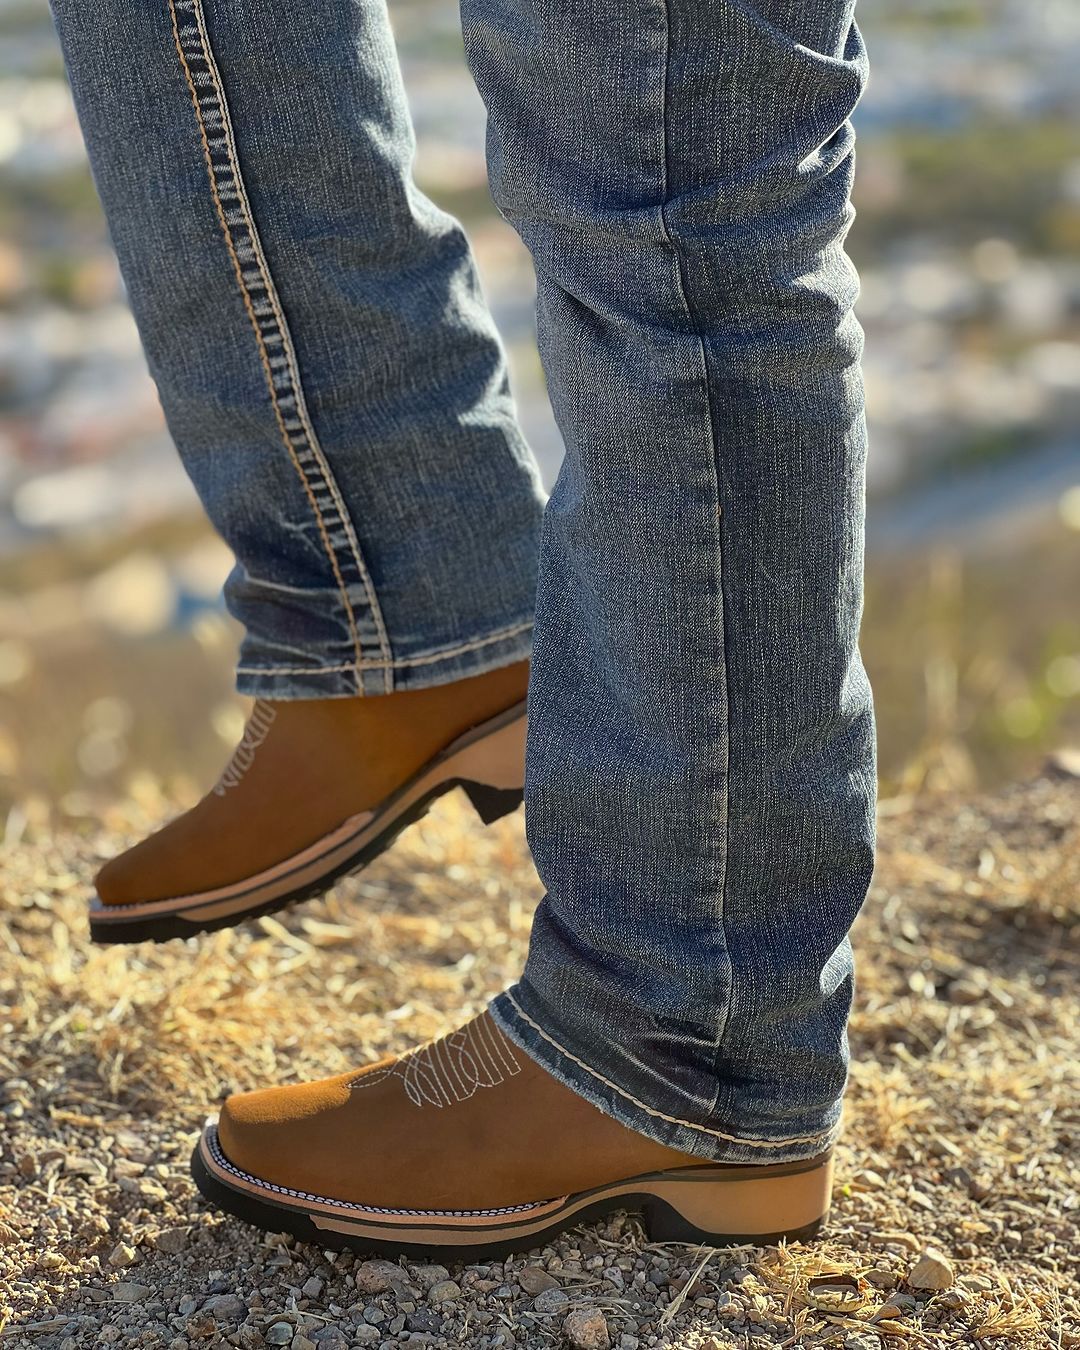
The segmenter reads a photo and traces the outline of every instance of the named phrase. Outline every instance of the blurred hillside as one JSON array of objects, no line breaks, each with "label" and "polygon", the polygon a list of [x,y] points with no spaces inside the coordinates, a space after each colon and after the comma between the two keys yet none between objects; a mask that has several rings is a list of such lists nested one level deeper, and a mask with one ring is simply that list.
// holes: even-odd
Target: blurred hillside
[{"label": "blurred hillside", "polygon": [[[861,270],[871,442],[867,661],[877,686],[885,790],[1011,778],[1080,736],[1080,617],[1073,593],[1080,575],[1080,88],[1080,7],[1066,0],[859,0],[873,72],[858,114],[859,170],[851,250]],[[173,768],[181,797],[214,772],[242,717],[227,676],[235,640],[216,599],[229,558],[207,533],[161,422],[83,155],[45,0],[0,0],[0,802],[61,798],[74,815],[151,769]],[[561,448],[544,396],[533,336],[531,271],[525,253],[489,203],[483,161],[483,111],[463,65],[455,6],[396,0],[391,5],[419,135],[418,177],[429,192],[466,221],[511,358],[522,417],[550,482]]]}]

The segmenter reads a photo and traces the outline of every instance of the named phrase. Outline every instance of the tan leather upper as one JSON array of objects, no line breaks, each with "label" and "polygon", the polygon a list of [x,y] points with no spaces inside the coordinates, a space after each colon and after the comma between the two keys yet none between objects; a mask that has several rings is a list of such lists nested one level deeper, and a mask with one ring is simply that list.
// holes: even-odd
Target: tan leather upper
[{"label": "tan leather upper", "polygon": [[674,1151],[622,1126],[561,1084],[507,1038],[486,1013],[455,1033],[400,1059],[389,1059],[361,1071],[298,1086],[271,1088],[229,1098],[219,1120],[219,1141],[230,1163],[262,1180],[326,1198],[391,1209],[491,1209],[551,1199],[654,1170],[700,1164],[703,1160]]},{"label": "tan leather upper", "polygon": [[105,905],[123,905],[193,895],[248,878],[311,845],[353,815],[376,808],[435,755],[464,732],[523,700],[527,688],[528,664],[523,662],[450,684],[376,697],[257,703],[244,738],[219,783],[196,806],[106,865],[95,878],[98,896]]}]

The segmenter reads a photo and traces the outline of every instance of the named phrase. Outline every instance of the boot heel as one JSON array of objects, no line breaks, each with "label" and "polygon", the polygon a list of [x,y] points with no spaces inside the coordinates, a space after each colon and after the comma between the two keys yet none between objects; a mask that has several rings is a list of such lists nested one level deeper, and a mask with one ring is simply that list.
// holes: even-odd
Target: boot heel
[{"label": "boot heel", "polygon": [[750,1242],[768,1245],[783,1240],[805,1240],[817,1234],[828,1212],[832,1183],[833,1163],[830,1155],[801,1164],[711,1170],[707,1167],[656,1178],[642,1202],[642,1215],[649,1240],[656,1242],[680,1242],[719,1246]]},{"label": "boot heel", "polygon": [[513,812],[523,803],[524,797],[523,789],[517,788],[503,789],[476,782],[467,782],[462,785],[474,808],[484,824],[488,825]]}]

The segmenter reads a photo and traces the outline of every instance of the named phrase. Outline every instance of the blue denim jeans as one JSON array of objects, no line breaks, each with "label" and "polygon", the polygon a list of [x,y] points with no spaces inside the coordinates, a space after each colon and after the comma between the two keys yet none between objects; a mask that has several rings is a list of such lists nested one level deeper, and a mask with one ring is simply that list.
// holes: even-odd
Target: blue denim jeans
[{"label": "blue denim jeans", "polygon": [[867,72],[850,0],[464,0],[466,54],[488,109],[491,192],[536,261],[540,349],[567,456],[547,509],[508,394],[504,359],[462,231],[411,182],[412,135],[383,0],[298,7],[280,0],[52,0],[100,195],[169,426],[209,514],[237,556],[226,599],[246,630],[238,677],[242,692],[277,699],[375,694],[465,677],[532,653],[526,811],[530,845],[545,888],[522,980],[492,1003],[506,1032],[562,1081],[634,1129],[708,1159],[770,1162],[816,1154],[835,1136],[845,1078],[852,965],[847,933],[868,886],[873,852],[874,743],[870,692],[859,658],[865,434],[855,273],[844,251],[854,157],[850,118]]}]

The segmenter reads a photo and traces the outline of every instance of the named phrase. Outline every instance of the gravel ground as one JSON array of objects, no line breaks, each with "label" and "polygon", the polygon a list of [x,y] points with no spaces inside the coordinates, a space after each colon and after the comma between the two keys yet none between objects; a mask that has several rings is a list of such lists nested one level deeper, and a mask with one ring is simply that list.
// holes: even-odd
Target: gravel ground
[{"label": "gravel ground", "polygon": [[188,944],[97,951],[87,945],[83,903],[92,866],[174,806],[147,780],[81,834],[51,831],[40,806],[11,813],[0,871],[0,1337],[13,1347],[357,1347],[556,1347],[695,1350],[731,1346],[1080,1346],[1077,1043],[1080,1009],[1076,936],[1080,899],[1080,781],[1061,770],[982,800],[930,798],[886,804],[878,878],[857,931],[861,978],[851,1036],[855,1059],[833,1216],[826,1238],[808,1247],[716,1250],[644,1243],[632,1216],[570,1232],[558,1243],[502,1263],[457,1268],[365,1261],[271,1238],[214,1214],[193,1193],[186,1160],[203,1116],[228,1090],[336,1072],[450,1027],[517,973],[537,892],[518,817],[482,832],[456,801],[443,803],[364,876],[281,918]]}]

